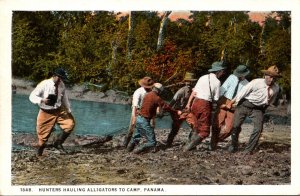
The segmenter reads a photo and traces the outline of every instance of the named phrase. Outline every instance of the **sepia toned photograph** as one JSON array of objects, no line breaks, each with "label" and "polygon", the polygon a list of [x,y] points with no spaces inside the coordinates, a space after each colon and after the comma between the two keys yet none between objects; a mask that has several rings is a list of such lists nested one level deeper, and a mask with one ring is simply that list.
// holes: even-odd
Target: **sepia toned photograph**
[{"label": "sepia toned photograph", "polygon": [[1,20],[7,23],[9,38],[2,42],[8,46],[1,62],[1,106],[1,146],[5,150],[1,157],[2,168],[0,193],[4,195],[160,195],[183,194],[187,195],[224,194],[300,194],[296,188],[295,167],[296,127],[292,126],[292,114],[297,103],[295,99],[295,66],[297,59],[294,45],[296,24],[295,7],[288,6],[280,9],[274,5],[266,10],[256,6],[238,6],[234,9],[209,6],[162,7],[132,6],[121,8],[113,5],[101,7],[101,3],[94,7],[83,5],[76,1],[76,8],[40,5],[35,10],[30,6],[6,4],[9,11],[3,9]]}]

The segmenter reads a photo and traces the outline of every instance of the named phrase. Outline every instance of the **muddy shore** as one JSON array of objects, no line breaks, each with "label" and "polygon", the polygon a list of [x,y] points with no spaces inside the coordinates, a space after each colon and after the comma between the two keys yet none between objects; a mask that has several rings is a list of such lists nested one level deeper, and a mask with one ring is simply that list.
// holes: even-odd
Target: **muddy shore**
[{"label": "muddy shore", "polygon": [[[270,108],[267,112],[266,123],[257,149],[253,155],[244,155],[242,151],[248,140],[253,128],[252,124],[243,124],[240,140],[240,151],[231,155],[227,150],[231,138],[219,144],[217,151],[208,151],[208,145],[210,140],[209,136],[197,149],[190,152],[183,152],[182,148],[188,137],[190,129],[181,129],[171,148],[164,149],[162,143],[167,137],[170,129],[156,130],[159,149],[156,153],[151,152],[138,155],[127,152],[121,145],[124,133],[105,138],[84,136],[73,134],[67,140],[64,145],[69,153],[64,156],[50,146],[45,151],[45,156],[36,158],[36,136],[28,134],[13,134],[13,144],[19,147],[12,147],[11,167],[12,185],[107,185],[111,184],[120,185],[135,185],[139,184],[148,185],[157,184],[174,185],[291,185],[291,133],[290,118],[286,105],[278,108]],[[18,87],[17,93],[27,94],[33,89]],[[96,99],[94,95],[87,99],[82,94],[76,99],[90,100]],[[73,91],[70,97],[75,98],[78,92]]]},{"label": "muddy shore", "polygon": [[[88,145],[84,143],[75,142],[79,136],[72,136],[66,141],[65,146],[69,153],[68,155],[63,155],[53,148],[49,146],[45,151],[45,156],[38,158],[35,155],[36,151],[35,147],[30,146],[25,149],[15,149],[12,153],[12,185],[81,185],[138,184],[178,184],[185,185],[192,184],[196,185],[213,184],[226,185],[230,184],[265,185],[286,185],[291,183],[291,159],[290,136],[290,127],[286,125],[279,125],[275,126],[267,124],[261,138],[256,152],[252,155],[245,155],[241,152],[231,154],[226,150],[230,140],[220,143],[216,151],[208,151],[209,137],[196,149],[190,152],[183,152],[182,147],[186,141],[189,130],[185,129],[181,129],[171,148],[163,149],[162,141],[166,139],[169,130],[156,130],[158,141],[159,151],[155,153],[151,152],[138,155],[130,153],[121,147],[123,134],[115,136],[111,139],[93,143],[94,140]],[[240,139],[240,150],[244,148],[252,128],[251,124],[245,124]]]}]

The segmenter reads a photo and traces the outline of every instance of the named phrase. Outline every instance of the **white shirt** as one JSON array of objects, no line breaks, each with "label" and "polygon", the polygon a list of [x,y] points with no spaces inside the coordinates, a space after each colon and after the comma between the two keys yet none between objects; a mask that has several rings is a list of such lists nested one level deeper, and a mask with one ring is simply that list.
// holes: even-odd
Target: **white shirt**
[{"label": "white shirt", "polygon": [[141,87],[139,88],[134,92],[132,102],[132,106],[133,108],[136,107],[139,109],[141,108],[142,102],[143,99],[147,92],[144,87]]},{"label": "white shirt", "polygon": [[234,99],[236,104],[242,99],[244,98],[248,100],[252,103],[257,106],[267,105],[273,103],[274,103],[275,99],[279,92],[279,87],[277,84],[273,84],[270,88],[270,100],[268,103],[268,87],[266,83],[264,78],[258,78],[260,79],[255,79],[248,83],[237,95]]},{"label": "white shirt", "polygon": [[[211,94],[216,102],[219,99],[220,89],[221,82],[218,79],[214,73],[210,73],[199,78],[193,90],[196,94],[195,97],[197,98],[206,100],[212,102],[212,99]],[[210,87],[209,89],[209,85],[210,83]],[[210,91],[211,88],[211,93]]]},{"label": "white shirt", "polygon": [[62,106],[67,107],[65,108],[69,111],[67,112],[71,112],[70,103],[68,99],[67,95],[65,91],[65,86],[63,82],[61,81],[58,86],[58,94],[56,103],[52,106],[46,105],[45,103],[41,103],[41,100],[47,98],[49,94],[55,94],[55,84],[52,78],[44,80],[38,84],[36,88],[32,91],[29,97],[29,100],[34,104],[38,104],[40,108],[48,110],[60,108]]}]

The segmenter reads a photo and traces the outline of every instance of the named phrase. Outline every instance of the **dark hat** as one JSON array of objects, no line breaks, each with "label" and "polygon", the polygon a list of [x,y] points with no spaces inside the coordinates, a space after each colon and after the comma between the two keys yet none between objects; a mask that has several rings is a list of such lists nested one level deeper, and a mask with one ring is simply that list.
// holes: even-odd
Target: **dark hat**
[{"label": "dark hat", "polygon": [[184,77],[184,81],[196,81],[197,80],[194,75],[194,73],[186,72]]},{"label": "dark hat", "polygon": [[68,80],[68,75],[64,69],[62,68],[58,68],[54,70],[53,75],[60,77],[61,79],[65,81],[66,80]]},{"label": "dark hat", "polygon": [[240,65],[234,70],[233,74],[238,77],[243,77],[247,76],[250,72],[251,71],[247,68],[248,67],[244,65]]},{"label": "dark hat", "polygon": [[154,81],[149,77],[147,76],[143,78],[138,81],[139,85],[145,88],[152,88],[152,87],[154,83]]},{"label": "dark hat", "polygon": [[218,61],[216,63],[215,61],[212,65],[212,68],[207,71],[212,72],[216,72],[222,70],[227,68],[225,67],[223,67],[223,62],[221,61],[222,62]]},{"label": "dark hat", "polygon": [[281,77],[281,73],[280,75],[279,70],[277,66],[276,65],[272,65],[274,66],[270,66],[267,70],[262,70],[263,73],[270,76],[275,77]]}]

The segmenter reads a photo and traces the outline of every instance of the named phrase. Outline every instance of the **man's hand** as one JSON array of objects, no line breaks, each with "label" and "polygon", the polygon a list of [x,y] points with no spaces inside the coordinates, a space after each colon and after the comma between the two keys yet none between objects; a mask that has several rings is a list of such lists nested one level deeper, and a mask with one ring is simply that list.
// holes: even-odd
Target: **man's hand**
[{"label": "man's hand", "polygon": [[235,103],[230,101],[230,102],[226,104],[222,104],[221,103],[220,108],[226,110],[231,110],[233,107],[233,103]]},{"label": "man's hand", "polygon": [[232,110],[233,108],[233,106],[234,102],[230,101],[230,102],[226,104],[222,104],[220,107],[221,109],[228,110]]},{"label": "man's hand", "polygon": [[225,106],[229,109],[232,109],[234,103],[235,102],[231,101]]},{"label": "man's hand", "polygon": [[152,118],[150,121],[150,126],[153,128],[155,128],[155,118]]},{"label": "man's hand", "polygon": [[222,109],[228,109],[226,104],[221,104],[220,107]]},{"label": "man's hand", "polygon": [[182,111],[178,110],[177,113],[179,116],[182,114]]},{"label": "man's hand", "polygon": [[48,104],[49,104],[50,99],[44,98],[41,100],[41,103],[43,103],[47,105]]}]

